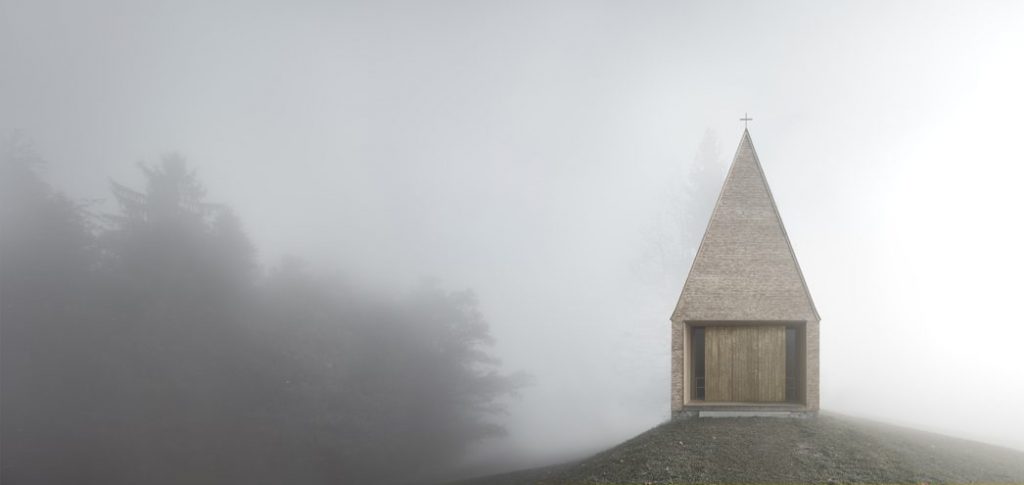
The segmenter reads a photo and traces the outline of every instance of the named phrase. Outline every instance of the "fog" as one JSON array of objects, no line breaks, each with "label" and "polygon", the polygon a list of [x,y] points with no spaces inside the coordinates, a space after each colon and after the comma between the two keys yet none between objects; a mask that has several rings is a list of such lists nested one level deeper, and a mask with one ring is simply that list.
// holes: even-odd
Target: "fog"
[{"label": "fog", "polygon": [[749,114],[749,129],[816,306],[821,314],[821,408],[1024,450],[1024,318],[1019,311],[1024,269],[1024,194],[1016,187],[1024,175],[1019,135],[1024,107],[1024,5],[1019,2],[792,2],[771,4],[655,2],[70,2],[0,0],[0,135],[18,134],[44,163],[36,166],[41,179],[94,214],[118,213],[110,181],[142,191],[148,182],[137,162],[154,168],[170,153],[182,154],[213,202],[229,207],[253,246],[255,273],[270,274],[286,260],[301,259],[311,275],[332,275],[386,308],[389,295],[414,294],[423,282],[444,296],[470,289],[494,344],[485,351],[500,361],[494,372],[516,380],[516,393],[495,399],[505,411],[489,418],[508,434],[471,441],[455,467],[471,471],[548,463],[600,450],[669,419],[669,319],[709,213]]}]

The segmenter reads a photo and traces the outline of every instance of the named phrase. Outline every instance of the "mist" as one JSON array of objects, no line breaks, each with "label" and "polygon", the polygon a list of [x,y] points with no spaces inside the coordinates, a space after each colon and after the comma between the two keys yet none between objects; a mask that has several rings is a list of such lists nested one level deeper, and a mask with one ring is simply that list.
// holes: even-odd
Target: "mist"
[{"label": "mist", "polygon": [[[350,421],[291,425],[285,442],[361,464],[412,431],[393,416],[430,416],[411,404],[424,383],[494,382],[474,408],[445,414],[400,456],[411,457],[430,447],[425,436],[465,425],[436,459],[395,458],[389,465],[433,477],[552,463],[603,449],[669,419],[670,317],[748,114],[749,129],[821,319],[821,408],[1024,450],[1024,358],[1018,350],[1024,327],[1020,312],[1024,195],[1016,187],[1024,166],[1017,138],[1024,106],[1024,5],[1017,2],[684,3],[680,2],[69,2],[0,0],[0,126],[11,166],[29,170],[5,173],[5,202],[35,200],[58,226],[3,224],[4,456],[14,456],[12,409],[32,409],[35,394],[23,394],[41,367],[11,367],[30,340],[12,342],[15,308],[31,308],[37,283],[62,304],[52,315],[33,313],[32,319],[101,322],[102,336],[77,326],[74,340],[32,335],[34,345],[57,350],[45,369],[68,369],[113,344],[124,360],[94,364],[106,374],[147,359],[128,352],[162,348],[160,340],[190,342],[183,318],[218,333],[203,359],[234,348],[218,375],[177,365],[173,350],[156,369],[168,369],[209,415],[174,414],[189,423],[224,423],[233,408],[280,414],[275,417],[333,418],[343,408]],[[203,190],[197,228],[130,239],[133,194],[152,194],[153,175],[179,168]],[[419,352],[418,342],[449,334],[468,359],[422,379],[394,356]],[[117,454],[157,431],[136,433],[74,466],[99,466],[115,458],[156,470],[162,448],[126,457]],[[53,395],[91,395],[90,378],[133,393],[137,381],[93,376],[83,366],[75,387]],[[371,404],[346,401],[362,381],[382,386],[359,396],[395,404],[370,418]],[[183,260],[210,291],[184,290],[172,275]],[[326,364],[383,369],[365,380],[325,369]],[[217,433],[268,440],[236,418]],[[314,482],[356,471],[323,467],[294,479]],[[271,384],[289,379],[284,371],[310,377],[301,391]],[[199,315],[174,313],[196,298],[211,300]],[[192,260],[177,242],[181,233],[198,235],[182,240],[210,260]],[[53,409],[103,409],[98,398]],[[250,449],[232,459],[280,455],[273,450]],[[25,244],[29,233],[66,246]],[[101,315],[78,312],[99,297]],[[378,464],[357,471],[373,476],[389,466]],[[283,464],[309,471],[308,463],[284,458]],[[251,379],[241,388],[223,385],[239,376]],[[444,322],[420,325],[432,311]],[[138,266],[110,265],[134,256]]]}]

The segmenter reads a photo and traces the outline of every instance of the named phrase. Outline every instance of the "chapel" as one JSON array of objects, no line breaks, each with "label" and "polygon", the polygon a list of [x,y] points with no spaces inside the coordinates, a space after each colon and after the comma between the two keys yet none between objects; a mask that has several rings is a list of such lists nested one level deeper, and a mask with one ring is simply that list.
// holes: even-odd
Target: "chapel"
[{"label": "chapel", "polygon": [[671,409],[675,418],[740,413],[782,413],[798,416],[815,415],[819,407],[819,317],[752,142],[749,132],[745,129],[671,318],[672,350]]}]

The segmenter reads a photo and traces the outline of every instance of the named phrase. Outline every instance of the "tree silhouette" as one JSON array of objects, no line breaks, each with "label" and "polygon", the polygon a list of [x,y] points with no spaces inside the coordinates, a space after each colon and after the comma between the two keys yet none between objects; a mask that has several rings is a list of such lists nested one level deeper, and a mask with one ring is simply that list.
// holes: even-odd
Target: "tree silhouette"
[{"label": "tree silhouette", "polygon": [[[0,385],[0,453],[3,469],[3,481],[67,482],[76,479],[73,469],[81,469],[90,458],[82,452],[82,430],[90,425],[79,404],[90,397],[89,368],[94,363],[85,347],[93,335],[89,323],[93,313],[90,269],[95,258],[94,245],[82,208],[43,182],[36,172],[44,165],[30,146],[19,137],[13,137],[5,144],[0,162]],[[66,468],[50,466],[54,462],[66,464]]]},{"label": "tree silhouette", "polygon": [[209,202],[196,174],[179,155],[169,155],[154,166],[139,164],[146,184],[142,189],[111,183],[117,212],[94,218],[41,181],[33,168],[39,161],[25,145],[13,145],[3,160],[0,182],[0,260],[2,299],[2,425],[3,483],[315,483],[403,481],[444,469],[472,443],[503,432],[493,419],[502,409],[502,398],[524,385],[523,377],[504,375],[486,348],[493,342],[472,292],[447,292],[430,284],[405,295],[363,290],[357,282],[309,271],[294,259],[283,262],[265,277],[257,270],[253,248],[236,217],[227,207]]}]

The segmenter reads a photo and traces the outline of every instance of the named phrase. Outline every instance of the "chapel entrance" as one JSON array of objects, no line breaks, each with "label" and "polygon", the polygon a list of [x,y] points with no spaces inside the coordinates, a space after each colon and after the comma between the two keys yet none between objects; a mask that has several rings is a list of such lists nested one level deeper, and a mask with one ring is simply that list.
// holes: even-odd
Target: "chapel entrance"
[{"label": "chapel entrance", "polygon": [[700,328],[700,338],[694,339],[694,345],[702,348],[695,348],[694,356],[704,362],[694,362],[697,373],[698,398],[710,402],[784,402],[793,397],[792,385],[787,378],[793,367],[792,345],[785,325],[750,325],[746,326],[711,326]]}]

